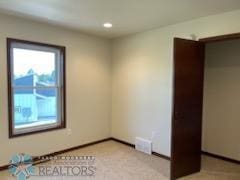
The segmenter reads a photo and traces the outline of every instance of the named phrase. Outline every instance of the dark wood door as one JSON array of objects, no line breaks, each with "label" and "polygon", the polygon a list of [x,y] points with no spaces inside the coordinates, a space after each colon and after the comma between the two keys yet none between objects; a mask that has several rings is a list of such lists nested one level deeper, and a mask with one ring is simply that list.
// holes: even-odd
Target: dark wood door
[{"label": "dark wood door", "polygon": [[203,90],[204,62],[204,44],[201,42],[176,38],[174,40],[174,84],[173,107],[172,132],[171,166],[171,180],[184,176],[200,171],[201,163],[201,147],[202,125],[202,112]]}]

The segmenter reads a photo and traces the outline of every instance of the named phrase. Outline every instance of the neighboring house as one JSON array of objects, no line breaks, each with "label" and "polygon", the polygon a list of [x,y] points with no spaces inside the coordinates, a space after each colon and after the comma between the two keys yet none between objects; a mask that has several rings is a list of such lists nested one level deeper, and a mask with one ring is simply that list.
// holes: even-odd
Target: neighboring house
[{"label": "neighboring house", "polygon": [[[42,121],[51,119],[56,118],[56,100],[55,89],[18,89],[14,91],[14,102],[15,114],[14,112],[15,118],[15,124],[21,124],[32,123],[40,120]],[[18,78],[14,80],[14,85],[17,86],[31,86],[29,87],[36,86],[47,86],[51,85],[46,83],[40,82],[38,81],[38,77],[36,74],[32,73],[25,76]]]}]

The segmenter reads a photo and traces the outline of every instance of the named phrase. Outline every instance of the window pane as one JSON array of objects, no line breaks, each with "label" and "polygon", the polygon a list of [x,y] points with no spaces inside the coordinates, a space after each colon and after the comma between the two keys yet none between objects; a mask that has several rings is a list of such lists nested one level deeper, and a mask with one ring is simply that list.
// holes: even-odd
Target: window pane
[{"label": "window pane", "polygon": [[13,82],[15,86],[52,86],[56,84],[56,78],[55,63],[56,53],[52,52],[39,51],[35,50],[23,49],[17,48],[13,48],[13,68],[14,82]]},{"label": "window pane", "polygon": [[7,47],[8,49],[7,54],[8,60],[7,62],[10,78],[8,78],[9,92],[9,105],[12,105],[9,109],[9,137],[12,138],[18,136],[50,130],[57,129],[61,129],[66,127],[65,118],[65,77],[65,47],[63,46],[53,45],[42,43],[7,38]]},{"label": "window pane", "polygon": [[42,126],[52,124],[56,124],[57,122],[57,108],[56,97],[57,93],[56,89],[52,88],[48,88],[50,89],[15,89],[14,92],[14,125],[15,129],[18,129],[31,127]]}]

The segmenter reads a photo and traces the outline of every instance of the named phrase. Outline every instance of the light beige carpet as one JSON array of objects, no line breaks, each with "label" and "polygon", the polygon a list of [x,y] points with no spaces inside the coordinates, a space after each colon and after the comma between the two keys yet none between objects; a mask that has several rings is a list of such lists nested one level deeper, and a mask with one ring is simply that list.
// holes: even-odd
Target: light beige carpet
[{"label": "light beige carpet", "polygon": [[[150,156],[137,151],[130,147],[113,141],[108,141],[103,143],[102,143],[91,146],[77,150],[65,154],[63,155],[76,156],[94,156],[96,161],[95,163],[96,169],[96,173],[94,177],[87,178],[79,177],[30,177],[30,180],[36,180],[40,179],[45,180],[73,180],[80,179],[101,180],[169,180],[170,163],[169,161],[155,156],[154,155]],[[238,165],[215,159],[203,156],[202,163],[202,171],[191,176],[185,177],[180,180],[240,180],[240,166]],[[0,180],[14,180],[15,178],[9,175],[8,171],[2,171],[0,174]],[[38,166],[44,165],[43,163]]]},{"label": "light beige carpet", "polygon": [[[91,146],[74,151],[65,154],[63,155],[78,156],[94,156],[96,161],[95,165],[96,167],[96,173],[94,177],[87,178],[85,177],[30,177],[30,180],[40,179],[45,180],[59,180],[64,179],[68,180],[74,179],[74,180],[78,179],[105,180],[168,180],[169,174],[169,168],[170,164],[168,160],[162,159],[156,156],[152,155],[148,155],[134,150],[134,148],[118,143],[114,141],[108,141],[103,143],[102,143]],[[8,171],[0,172],[0,180],[13,180],[14,178],[10,177]]]},{"label": "light beige carpet", "polygon": [[217,159],[206,156],[202,156],[202,167],[201,172],[179,179],[182,180],[240,180],[240,165],[232,163],[231,163]]}]

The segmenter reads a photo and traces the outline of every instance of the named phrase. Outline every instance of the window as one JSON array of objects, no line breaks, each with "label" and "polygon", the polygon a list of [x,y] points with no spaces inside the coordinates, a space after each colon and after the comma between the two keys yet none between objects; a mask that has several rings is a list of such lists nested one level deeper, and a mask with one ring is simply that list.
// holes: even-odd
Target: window
[{"label": "window", "polygon": [[65,47],[40,43],[26,41],[7,38],[7,42],[8,56],[7,61],[8,59],[9,103],[9,137],[11,138],[17,136],[63,128],[66,126],[65,119]]}]

